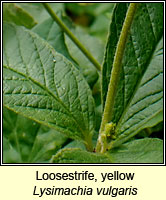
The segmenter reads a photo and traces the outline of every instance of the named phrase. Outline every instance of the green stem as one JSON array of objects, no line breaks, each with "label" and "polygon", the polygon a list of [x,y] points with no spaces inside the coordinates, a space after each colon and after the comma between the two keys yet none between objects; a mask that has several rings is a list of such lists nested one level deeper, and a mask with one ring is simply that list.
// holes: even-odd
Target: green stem
[{"label": "green stem", "polygon": [[[108,86],[108,90],[106,99],[104,111],[100,128],[98,142],[97,141],[96,151],[99,152],[103,153],[106,151],[107,145],[106,137],[103,137],[105,129],[106,124],[111,121],[113,112],[115,98],[117,90],[118,81],[119,79],[121,66],[125,48],[126,43],[129,32],[133,19],[136,10],[137,4],[138,3],[130,3],[129,7],[127,11],[126,15],[121,32],[117,46],[114,58],[113,65],[111,73],[110,81]],[[105,147],[102,146],[102,144],[105,144]],[[102,137],[104,140],[105,141],[102,141]]]},{"label": "green stem", "polygon": [[92,134],[91,134],[86,137],[85,138],[85,142],[84,143],[87,151],[92,152],[93,152],[94,149],[93,148],[92,138]]},{"label": "green stem", "polygon": [[62,29],[69,37],[77,46],[89,60],[91,62],[92,62],[95,67],[100,71],[101,71],[101,67],[97,60],[93,57],[89,51],[87,51],[87,50],[75,36],[68,28],[61,20],[54,12],[48,4],[49,3],[42,3],[45,8],[53,19]]}]

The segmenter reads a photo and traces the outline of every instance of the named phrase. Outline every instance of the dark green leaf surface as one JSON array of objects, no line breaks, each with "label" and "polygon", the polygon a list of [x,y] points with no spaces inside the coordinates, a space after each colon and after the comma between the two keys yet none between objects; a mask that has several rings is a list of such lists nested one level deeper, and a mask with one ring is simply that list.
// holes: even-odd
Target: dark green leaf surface
[{"label": "dark green leaf surface", "polygon": [[52,158],[51,162],[54,163],[111,163],[111,160],[109,156],[100,154],[92,153],[86,151],[78,148],[68,148],[64,149],[59,152],[54,156]]},{"label": "dark green leaf surface", "polygon": [[[163,33],[163,3],[139,3],[131,28],[127,42],[122,62],[122,66],[120,78],[118,85],[117,93],[115,99],[114,112],[112,121],[117,123],[127,107],[135,93],[141,80],[143,75],[147,68],[151,59],[156,46],[161,38]],[[103,65],[102,78],[102,86],[103,106],[105,102],[109,80],[116,48],[118,42],[124,19],[127,11],[128,3],[118,3],[114,10],[110,27],[108,40],[106,50],[105,56],[105,60]]]},{"label": "dark green leaf surface", "polygon": [[31,28],[37,23],[29,13],[28,13],[23,9],[14,3],[3,3],[3,20],[6,21],[16,23],[14,24],[25,26],[25,27],[30,29]]},{"label": "dark green leaf surface", "polygon": [[147,70],[144,75],[142,79],[139,87],[127,110],[122,119],[117,126],[117,130],[116,131],[119,136],[120,133],[120,135],[113,145],[118,145],[136,134],[140,131],[145,128],[152,127],[159,123],[159,122],[163,121],[162,112],[163,114],[163,40],[161,40],[157,46]]},{"label": "dark green leaf surface", "polygon": [[118,148],[116,148],[112,150],[109,152],[113,163],[163,163],[163,141],[159,139],[153,138],[155,139],[149,138],[144,138],[146,139],[135,140],[122,145]]},{"label": "dark green leaf surface", "polygon": [[4,69],[3,73],[4,85],[3,89],[4,91],[4,102],[5,106],[16,112],[55,129],[62,133],[66,134],[71,138],[87,140],[91,137],[94,127],[94,103],[89,86],[75,66],[63,56],[55,51],[51,46],[32,32],[20,27],[10,24],[4,24],[4,46],[3,53],[4,51]]},{"label": "dark green leaf surface", "polygon": [[66,140],[66,137],[52,129],[42,126],[39,124],[22,116],[18,115],[15,113],[5,108],[4,107],[3,114],[3,162],[6,163],[31,163],[48,162],[53,154],[58,150],[59,150]]}]

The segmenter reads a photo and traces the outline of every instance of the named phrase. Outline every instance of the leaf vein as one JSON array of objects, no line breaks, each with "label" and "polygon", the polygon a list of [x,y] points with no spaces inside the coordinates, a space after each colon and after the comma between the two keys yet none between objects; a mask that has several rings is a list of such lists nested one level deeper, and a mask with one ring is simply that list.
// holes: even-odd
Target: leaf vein
[{"label": "leaf vein", "polygon": [[[133,114],[128,117],[130,118],[127,118],[124,122],[123,120],[123,124],[127,122],[128,121],[133,118],[133,116],[137,115],[138,114],[147,108],[147,106],[145,106],[141,109],[140,109],[137,111],[133,113],[131,113]],[[152,103],[149,105],[152,105],[156,103],[162,99],[162,95],[161,97],[157,99]],[[145,97],[146,98],[147,98],[151,96],[152,96],[154,95],[150,95]],[[137,104],[132,105],[134,106]],[[141,101],[137,102],[138,103]],[[159,93],[161,93],[160,91]],[[153,94],[155,95],[157,94]],[[143,99],[142,98],[142,100],[143,100]]]},{"label": "leaf vein", "polygon": [[156,74],[146,81],[139,86],[142,87],[149,83],[150,81],[154,81],[152,80],[163,74],[163,72],[158,72],[160,73]]}]

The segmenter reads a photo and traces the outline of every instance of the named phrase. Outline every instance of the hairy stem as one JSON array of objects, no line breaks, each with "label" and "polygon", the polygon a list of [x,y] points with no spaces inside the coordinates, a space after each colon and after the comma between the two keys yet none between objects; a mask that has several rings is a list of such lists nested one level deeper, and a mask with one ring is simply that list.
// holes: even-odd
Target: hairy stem
[{"label": "hairy stem", "polygon": [[[133,19],[137,7],[137,3],[130,3],[129,7],[126,14],[126,18],[125,18],[121,32],[117,46],[114,58],[113,65],[111,73],[110,81],[108,87],[107,95],[105,104],[104,111],[100,128],[98,142],[97,141],[96,151],[99,152],[103,153],[106,151],[107,145],[107,141],[105,141],[107,138],[105,134],[105,128],[106,124],[110,122],[112,118],[113,111],[115,98],[117,90],[118,81],[119,79],[121,66],[125,48],[126,42],[129,32]],[[104,148],[103,146],[104,143]]]},{"label": "hairy stem", "polygon": [[69,37],[77,46],[89,60],[99,71],[101,71],[101,67],[97,60],[91,55],[91,54],[81,43],[75,36],[62,21],[54,12],[48,4],[49,3],[42,3],[45,8],[53,19],[62,29]]}]

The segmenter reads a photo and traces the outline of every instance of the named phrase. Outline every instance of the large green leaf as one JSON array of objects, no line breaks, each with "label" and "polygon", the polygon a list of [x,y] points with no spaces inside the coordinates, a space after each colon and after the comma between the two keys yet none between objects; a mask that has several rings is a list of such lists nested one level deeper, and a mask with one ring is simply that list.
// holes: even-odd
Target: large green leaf
[{"label": "large green leaf", "polygon": [[146,139],[134,140],[120,146],[120,147],[113,149],[106,153],[105,154],[91,153],[79,148],[66,148],[59,151],[56,155],[52,157],[51,162],[54,163],[163,163],[163,141],[159,139],[145,138]]},{"label": "large green leaf", "polygon": [[[163,33],[163,3],[157,3],[156,4],[150,3],[139,3],[129,34],[125,49],[124,56],[122,62],[121,72],[116,95],[112,121],[116,123],[118,122],[124,112],[126,112],[127,107],[134,95],[145,72],[148,66],[151,59],[156,46],[161,38]],[[112,66],[116,48],[119,38],[122,27],[126,14],[128,6],[128,3],[118,3],[115,8],[113,13],[112,20],[110,27],[108,40],[105,54],[105,58],[103,66],[102,75],[102,88],[103,106],[105,103],[106,98],[108,85],[109,83]]]},{"label": "large green leaf", "polygon": [[60,54],[54,51],[54,49],[46,42],[39,37],[34,33],[22,27],[18,27],[14,25],[5,23],[4,26],[3,40],[4,64],[3,76],[4,82],[3,81],[4,99],[4,105],[14,111],[45,125],[54,128],[60,132],[68,135],[69,137],[77,139],[88,140],[92,135],[94,127],[94,103],[89,86],[83,77],[73,64]]},{"label": "large green leaf", "polygon": [[52,155],[56,153],[66,141],[67,138],[61,134],[52,129],[42,126],[39,124],[29,119],[19,115],[5,108],[4,107],[3,114],[3,162],[6,163],[28,163],[47,162],[49,161]]},{"label": "large green leaf", "polygon": [[3,20],[6,21],[16,23],[14,24],[25,26],[27,28],[31,28],[37,23],[32,17],[32,16],[23,9],[14,3],[3,3]]},{"label": "large green leaf", "polygon": [[129,143],[124,144],[117,148],[111,150],[110,153],[111,158],[113,163],[163,163],[163,141],[159,139],[155,138],[144,138],[146,139],[141,139],[128,142]]},{"label": "large green leaf", "polygon": [[77,148],[67,148],[63,149],[54,156],[52,158],[51,162],[54,163],[111,163],[111,160],[109,156],[101,154],[99,154],[88,152],[84,150]]},{"label": "large green leaf", "polygon": [[163,121],[163,114],[162,116],[163,110],[163,39],[161,39],[153,55],[147,70],[146,71],[140,83],[140,85],[126,112],[119,122],[116,131],[117,135],[120,135],[114,143],[113,146],[116,146],[125,141],[129,138],[135,135],[140,131],[145,128],[152,127],[159,123],[159,122]]}]

